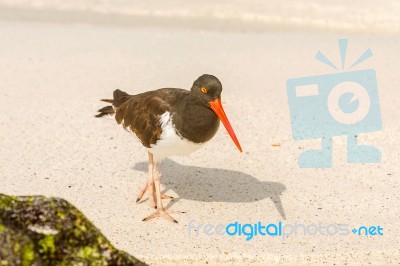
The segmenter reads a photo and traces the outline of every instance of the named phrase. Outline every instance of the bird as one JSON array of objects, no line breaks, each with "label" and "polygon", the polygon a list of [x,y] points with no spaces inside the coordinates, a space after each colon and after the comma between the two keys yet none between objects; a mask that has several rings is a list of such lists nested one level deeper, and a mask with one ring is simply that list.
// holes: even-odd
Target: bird
[{"label": "bird", "polygon": [[190,90],[175,88],[163,88],[132,95],[118,89],[113,92],[113,99],[101,99],[101,101],[112,104],[99,109],[96,118],[114,114],[116,122],[128,131],[134,133],[141,143],[147,149],[148,159],[148,171],[146,183],[139,190],[136,202],[140,202],[147,190],[149,197],[149,204],[157,210],[142,220],[147,221],[157,217],[163,218],[171,222],[178,223],[163,206],[162,199],[171,199],[172,197],[162,194],[160,190],[160,184],[162,177],[160,170],[160,162],[169,156],[186,155],[198,150],[216,134],[221,121],[238,149],[242,153],[242,148],[226,115],[221,102],[222,84],[218,78],[209,74],[203,74],[194,81]]}]

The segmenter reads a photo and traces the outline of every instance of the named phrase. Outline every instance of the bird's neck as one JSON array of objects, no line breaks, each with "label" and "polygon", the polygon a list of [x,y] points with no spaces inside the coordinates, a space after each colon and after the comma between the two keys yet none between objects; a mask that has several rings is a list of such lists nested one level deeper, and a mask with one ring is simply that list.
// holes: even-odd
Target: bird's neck
[{"label": "bird's neck", "polygon": [[219,124],[219,120],[215,113],[208,106],[201,102],[197,97],[190,96],[178,106],[175,115],[174,113],[173,121],[177,130],[182,137],[191,141],[195,143],[202,143],[206,142],[212,138],[218,130]]}]

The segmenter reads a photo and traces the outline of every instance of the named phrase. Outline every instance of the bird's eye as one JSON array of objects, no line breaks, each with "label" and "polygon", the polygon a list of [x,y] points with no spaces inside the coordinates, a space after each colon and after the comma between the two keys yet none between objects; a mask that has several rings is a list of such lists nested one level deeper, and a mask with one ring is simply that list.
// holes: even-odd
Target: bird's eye
[{"label": "bird's eye", "polygon": [[200,91],[205,94],[208,92],[207,88],[203,87],[201,87]]}]

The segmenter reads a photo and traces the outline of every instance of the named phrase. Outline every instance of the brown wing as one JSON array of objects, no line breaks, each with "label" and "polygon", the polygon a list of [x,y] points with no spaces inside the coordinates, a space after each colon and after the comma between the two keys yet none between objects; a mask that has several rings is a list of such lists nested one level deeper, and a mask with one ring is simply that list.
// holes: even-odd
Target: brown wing
[{"label": "brown wing", "polygon": [[135,133],[142,143],[145,146],[149,148],[151,144],[155,144],[160,138],[162,131],[160,121],[160,116],[166,112],[174,112],[176,105],[186,97],[190,95],[189,91],[181,89],[176,89],[166,88],[147,92],[132,96],[119,106],[116,110],[115,118],[118,124],[122,124],[125,129],[128,129]]}]

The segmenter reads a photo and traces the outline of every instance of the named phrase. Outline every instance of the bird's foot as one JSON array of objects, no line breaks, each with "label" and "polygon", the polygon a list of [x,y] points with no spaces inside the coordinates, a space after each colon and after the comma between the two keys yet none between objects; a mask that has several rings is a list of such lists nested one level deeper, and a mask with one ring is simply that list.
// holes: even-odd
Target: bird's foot
[{"label": "bird's foot", "polygon": [[[149,196],[149,204],[151,208],[157,208],[155,198],[156,200],[156,193],[153,182],[146,182],[141,188],[139,191],[136,201],[138,203],[140,203],[146,191],[148,192]],[[161,195],[161,199],[173,199],[173,197],[168,195],[162,194]]]},{"label": "bird's foot", "polygon": [[167,213],[165,209],[161,208],[159,209],[158,209],[150,215],[142,220],[143,221],[148,221],[154,218],[159,217],[163,218],[169,221],[175,223],[179,223]]},{"label": "bird's foot", "polygon": [[164,194],[161,193],[161,199],[174,199],[174,197]]},{"label": "bird's foot", "polygon": [[[154,190],[153,196],[149,196],[149,204],[150,208],[155,209],[157,209],[156,198],[156,194]],[[175,198],[164,194],[161,194],[161,199],[172,199]]]}]

